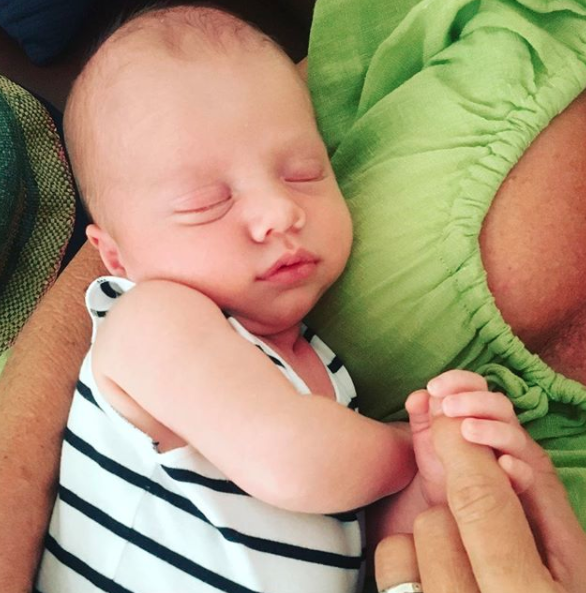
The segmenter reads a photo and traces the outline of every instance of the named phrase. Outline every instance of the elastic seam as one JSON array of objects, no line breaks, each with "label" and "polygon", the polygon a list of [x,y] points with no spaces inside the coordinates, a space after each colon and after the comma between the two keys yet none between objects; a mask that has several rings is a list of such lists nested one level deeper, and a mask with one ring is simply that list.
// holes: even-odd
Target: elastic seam
[{"label": "elastic seam", "polygon": [[[575,78],[575,71],[568,67],[541,86],[535,94],[527,93],[523,105],[511,106],[505,120],[512,123],[506,129],[496,133],[492,142],[487,148],[488,153],[469,165],[459,184],[461,190],[454,199],[450,209],[449,224],[444,227],[440,241],[439,258],[467,316],[479,339],[490,353],[502,360],[507,360],[516,373],[521,373],[525,382],[527,373],[532,377],[531,384],[538,386],[546,392],[549,399],[575,404],[586,410],[586,391],[584,386],[559,374],[536,355],[530,352],[505,321],[488,286],[485,269],[482,263],[479,238],[483,223],[498,189],[508,174],[540,133],[544,130],[556,114],[549,116],[539,100],[542,96],[552,92],[560,94],[560,87],[565,91],[572,85],[571,78]],[[498,143],[513,149],[520,154],[495,186],[493,197],[486,208],[486,200],[474,197],[470,191],[463,191],[467,183],[476,188],[481,187],[483,199],[487,193],[486,181],[479,178],[476,169],[487,171],[494,177],[495,169],[486,165],[488,161],[498,159],[504,163],[505,157],[492,149]],[[539,114],[547,119],[533,137],[524,138],[521,150],[511,139],[519,136],[521,128],[514,126],[519,120],[515,113],[535,110],[530,105],[539,106]],[[450,263],[450,246],[455,243],[466,248],[466,257],[456,266]],[[471,203],[483,208],[482,218],[457,214],[464,202],[466,210]],[[483,329],[496,321],[499,327],[486,334]],[[489,315],[484,315],[485,321],[479,323],[480,311],[488,309]],[[461,269],[471,266],[472,275],[463,273]],[[471,294],[478,294],[479,288],[482,294],[472,300]],[[575,99],[576,94],[567,103],[563,110]],[[474,240],[474,248],[469,247]]]}]

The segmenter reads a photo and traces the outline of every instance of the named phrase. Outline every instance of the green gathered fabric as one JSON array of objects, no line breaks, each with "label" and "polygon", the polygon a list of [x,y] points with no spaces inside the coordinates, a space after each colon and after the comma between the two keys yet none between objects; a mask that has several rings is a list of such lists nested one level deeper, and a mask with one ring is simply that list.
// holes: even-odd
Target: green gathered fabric
[{"label": "green gathered fabric", "polygon": [[531,435],[548,449],[569,492],[575,508],[586,528],[586,387],[558,374],[525,347],[503,320],[488,289],[478,241],[483,220],[502,181],[540,131],[586,87],[586,0],[317,0],[309,52],[309,82],[321,130],[355,223],[355,242],[348,269],[313,312],[308,322],[343,359],[357,385],[361,412],[383,421],[404,417],[403,404],[407,395],[447,368],[468,368],[486,376],[491,386],[508,394]]}]

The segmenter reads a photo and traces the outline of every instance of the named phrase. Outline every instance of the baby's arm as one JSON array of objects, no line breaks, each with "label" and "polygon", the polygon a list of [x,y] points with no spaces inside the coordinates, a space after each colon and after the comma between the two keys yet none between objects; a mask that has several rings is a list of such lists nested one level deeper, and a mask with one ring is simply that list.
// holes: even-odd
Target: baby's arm
[{"label": "baby's arm", "polygon": [[121,298],[100,327],[94,348],[93,361],[96,380],[126,393],[148,413],[197,449],[235,483],[253,496],[280,507],[297,511],[331,513],[359,507],[404,488],[414,476],[414,461],[409,430],[372,421],[327,398],[300,396],[275,366],[262,352],[236,334],[215,304],[199,292],[171,282],[153,281],[140,284]]},{"label": "baby's arm", "polygon": [[411,530],[413,521],[420,512],[433,505],[445,503],[445,488],[443,468],[433,448],[431,430],[434,416],[441,414],[462,419],[461,430],[465,439],[471,442],[492,447],[498,456],[498,461],[518,492],[525,491],[532,482],[535,470],[539,470],[542,459],[535,456],[530,438],[518,422],[511,401],[502,394],[490,392],[484,379],[480,376],[470,372],[457,370],[446,372],[428,383],[427,389],[412,393],[407,400],[406,407],[409,414],[418,469],[418,473],[408,488],[395,497],[379,503],[369,519],[374,543],[389,533]]}]

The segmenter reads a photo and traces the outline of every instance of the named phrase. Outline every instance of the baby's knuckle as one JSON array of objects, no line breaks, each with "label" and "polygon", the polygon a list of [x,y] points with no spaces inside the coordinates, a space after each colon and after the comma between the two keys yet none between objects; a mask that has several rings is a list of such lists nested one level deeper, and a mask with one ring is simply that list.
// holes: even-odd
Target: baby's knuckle
[{"label": "baby's knuckle", "polygon": [[504,429],[502,436],[502,441],[499,448],[508,451],[515,449],[522,449],[523,442],[521,438],[519,433],[513,430],[508,430]]},{"label": "baby's knuckle", "polygon": [[505,414],[508,418],[515,416],[513,403],[511,401],[504,393],[500,392],[493,392],[494,396],[497,398],[497,402],[496,402],[501,409]]},{"label": "baby's knuckle", "polygon": [[486,520],[492,516],[498,515],[506,501],[506,491],[500,488],[495,482],[494,478],[480,473],[476,474],[473,473],[460,478],[449,491],[448,496],[451,510],[458,523],[465,524],[470,524]]},{"label": "baby's knuckle", "polygon": [[499,393],[499,397],[500,395],[502,399],[502,404],[504,408],[506,408],[507,413],[510,417],[514,417],[515,413],[514,406],[511,400],[505,395],[501,393]]},{"label": "baby's knuckle", "polygon": [[522,430],[518,430],[514,433],[515,437],[517,448],[524,452],[527,448],[529,443],[529,438],[526,432]]}]

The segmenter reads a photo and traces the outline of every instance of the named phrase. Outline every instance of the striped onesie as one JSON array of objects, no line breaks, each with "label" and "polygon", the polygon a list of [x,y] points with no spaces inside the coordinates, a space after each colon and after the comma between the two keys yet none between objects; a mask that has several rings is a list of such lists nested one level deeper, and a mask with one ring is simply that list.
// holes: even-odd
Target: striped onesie
[{"label": "striped onesie", "polygon": [[[152,440],[117,413],[99,393],[91,372],[91,347],[82,365],[64,437],[59,488],[35,589],[41,593],[86,593],[102,591],[117,593],[214,593],[220,591],[239,593],[348,593],[360,590],[364,553],[361,513],[353,512],[331,515],[296,513],[279,509],[246,494],[194,449],[188,445],[160,454]],[[355,393],[350,377],[335,355],[305,327],[303,333],[327,368],[339,403],[353,408]],[[134,285],[129,280],[107,277],[96,280],[89,288],[85,299],[96,327],[116,298]],[[235,331],[265,352],[302,395],[310,391],[284,359],[232,318],[228,318]]]}]

